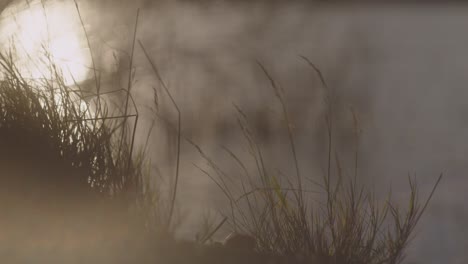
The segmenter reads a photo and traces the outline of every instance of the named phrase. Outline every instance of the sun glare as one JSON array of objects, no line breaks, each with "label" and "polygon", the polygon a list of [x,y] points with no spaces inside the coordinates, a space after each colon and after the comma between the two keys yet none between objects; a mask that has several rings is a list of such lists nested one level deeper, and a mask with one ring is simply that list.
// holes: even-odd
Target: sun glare
[{"label": "sun glare", "polygon": [[17,67],[24,77],[35,79],[51,79],[55,76],[52,64],[60,72],[66,85],[70,85],[85,80],[89,71],[88,67],[90,60],[89,50],[86,46],[86,42],[84,36],[75,7],[72,2],[56,1],[44,3],[29,1],[29,3],[15,4],[5,9],[0,16],[0,40],[3,50],[11,51]]}]

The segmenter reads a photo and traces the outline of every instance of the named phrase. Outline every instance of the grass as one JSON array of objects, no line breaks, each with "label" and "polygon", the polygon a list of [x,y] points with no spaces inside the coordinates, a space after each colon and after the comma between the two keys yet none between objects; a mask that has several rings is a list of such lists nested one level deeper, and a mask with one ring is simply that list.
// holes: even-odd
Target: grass
[{"label": "grass", "polygon": [[[16,66],[14,51],[0,53],[0,201],[3,216],[0,222],[0,255],[13,257],[9,261],[27,261],[28,257],[36,258],[34,262],[69,261],[95,261],[99,255],[107,262],[131,256],[135,259],[144,258],[150,245],[154,245],[154,237],[170,239],[178,223],[174,212],[176,191],[172,196],[172,202],[161,194],[151,178],[151,165],[146,155],[147,149],[135,146],[135,138],[139,115],[137,107],[131,93],[134,75],[130,70],[127,88],[101,93],[100,72],[96,67],[91,53],[95,93],[83,90],[78,82],[71,86],[66,84],[60,68],[52,62],[51,56],[44,45],[44,64],[49,66],[47,74],[51,78],[31,79],[24,77]],[[107,104],[113,95],[123,99],[124,105],[115,107]],[[77,2],[75,4],[89,46],[89,41]],[[129,69],[133,68],[133,54],[136,41],[134,37]],[[138,24],[138,13],[135,24],[135,37]],[[73,254],[66,251],[75,248]],[[46,254],[44,261],[39,256]]]},{"label": "grass", "polygon": [[[32,80],[24,78],[16,68],[11,54],[0,54],[0,64],[2,75],[0,83],[0,183],[0,203],[3,217],[0,223],[3,232],[0,237],[1,255],[5,254],[7,248],[14,255],[19,256],[18,251],[26,258],[27,250],[32,255],[39,255],[34,245],[40,241],[47,240],[51,251],[55,247],[62,247],[67,233],[77,237],[89,232],[81,241],[69,241],[69,247],[83,248],[82,257],[92,251],[94,255],[98,249],[87,248],[87,244],[97,243],[100,239],[108,238],[113,243],[124,243],[130,239],[139,240],[138,235],[150,226],[153,233],[164,229],[159,218],[159,213],[161,198],[149,185],[146,178],[149,172],[149,165],[143,151],[133,149],[135,130],[128,129],[127,120],[133,119],[135,126],[138,115],[119,109],[112,111],[105,105],[104,95],[90,95],[81,90],[78,84],[74,90],[64,84],[61,73],[55,68],[51,67],[54,74],[52,79]],[[108,254],[116,254],[110,246]]]},{"label": "grass", "polygon": [[[386,201],[380,202],[372,192],[358,181],[358,153],[356,149],[354,174],[350,177],[344,175],[339,156],[334,152],[332,103],[334,95],[317,67],[307,58],[302,58],[319,77],[327,95],[328,114],[326,118],[326,132],[328,136],[327,169],[320,182],[311,181],[316,177],[301,172],[295,139],[284,94],[263,64],[258,65],[268,80],[281,108],[289,143],[292,163],[295,172],[292,176],[275,173],[268,166],[251,125],[250,117],[235,105],[239,126],[248,144],[250,155],[255,165],[252,172],[239,155],[227,148],[223,149],[239,167],[238,178],[233,179],[196,144],[185,138],[181,131],[182,113],[142,42],[136,39],[138,20],[137,15],[130,67],[132,66],[135,43],[139,45],[164,91],[177,111],[177,145],[176,168],[170,196],[165,197],[146,181],[152,173],[144,150],[139,150],[134,145],[139,116],[137,107],[131,96],[132,76],[131,70],[127,88],[115,91],[123,94],[125,106],[112,111],[106,106],[105,94],[101,93],[98,73],[94,70],[97,94],[86,94],[77,83],[74,90],[65,85],[60,71],[51,64],[52,79],[29,80],[21,76],[11,54],[0,54],[1,79],[0,84],[0,179],[2,213],[10,216],[0,224],[6,230],[12,230],[9,239],[16,238],[24,231],[23,240],[16,244],[6,240],[0,240],[11,247],[23,248],[24,239],[32,240],[29,228],[32,222],[37,229],[53,226],[58,218],[64,223],[59,232],[76,228],[77,223],[91,217],[93,224],[85,225],[95,238],[97,233],[106,232],[101,243],[110,240],[123,242],[107,253],[117,259],[142,244],[124,244],[130,236],[151,247],[149,235],[166,239],[177,227],[174,214],[180,174],[181,139],[186,139],[196,148],[211,167],[214,174],[199,168],[216,183],[228,200],[230,207],[222,221],[217,224],[207,223],[198,241],[201,245],[210,240],[227,221],[235,231],[249,234],[257,240],[258,254],[281,257],[300,257],[311,263],[359,264],[400,263],[404,258],[404,251],[442,176],[438,178],[428,198],[421,203],[416,183],[409,178],[410,198],[405,210],[392,203],[390,195]],[[320,196],[314,195],[304,186],[307,180],[319,189]],[[52,229],[47,229],[34,239],[52,236]],[[130,226],[132,232],[114,236]],[[21,217],[32,218],[31,222],[18,221]],[[240,180],[240,187],[232,185],[236,180]],[[102,248],[101,244],[95,244],[94,248]]]},{"label": "grass", "polygon": [[[413,179],[409,178],[409,196],[407,208],[403,209],[391,202],[391,193],[385,201],[379,201],[372,190],[359,183],[358,166],[358,150],[356,149],[354,160],[354,175],[346,176],[342,167],[339,156],[334,150],[333,133],[333,111],[332,106],[334,93],[327,85],[321,72],[309,59],[301,57],[319,78],[327,95],[325,102],[329,106],[325,120],[328,138],[327,169],[320,182],[315,181],[314,174],[306,177],[301,174],[294,138],[283,93],[272,77],[261,63],[257,63],[271,85],[280,105],[285,122],[295,173],[292,177],[276,172],[266,164],[263,152],[257,141],[248,115],[235,105],[240,128],[247,142],[250,155],[255,165],[253,172],[248,169],[241,156],[226,148],[226,152],[239,167],[240,186],[237,190],[232,184],[233,180],[229,174],[221,168],[198,145],[193,144],[211,168],[212,172],[201,169],[222,191],[232,207],[225,214],[234,230],[256,237],[259,251],[279,256],[300,256],[313,263],[359,264],[363,263],[376,264],[384,263],[394,264],[403,262],[405,249],[410,241],[414,230],[442,178],[440,175],[427,199],[420,203],[417,185]],[[318,190],[312,191],[304,188],[303,179],[308,179]],[[360,135],[356,133],[356,143]]]},{"label": "grass", "polygon": [[[59,156],[71,167],[82,170],[86,176],[82,181],[91,183],[91,191],[102,194],[119,193],[125,190],[135,189],[138,184],[138,166],[131,164],[126,169],[115,160],[128,160],[130,155],[128,145],[123,145],[120,156],[115,156],[112,139],[116,129],[106,123],[115,122],[108,117],[109,114],[105,108],[95,113],[91,110],[89,105],[80,98],[77,91],[69,91],[59,78],[56,82],[46,80],[31,82],[21,77],[10,60],[2,55],[0,59],[0,63],[3,68],[4,77],[1,83],[1,128],[3,134],[9,134],[14,140],[22,148],[38,149],[43,146],[44,156],[55,155]],[[2,141],[2,144],[11,144],[12,142]],[[15,147],[7,150],[14,151]],[[127,169],[129,173],[124,173]]]}]

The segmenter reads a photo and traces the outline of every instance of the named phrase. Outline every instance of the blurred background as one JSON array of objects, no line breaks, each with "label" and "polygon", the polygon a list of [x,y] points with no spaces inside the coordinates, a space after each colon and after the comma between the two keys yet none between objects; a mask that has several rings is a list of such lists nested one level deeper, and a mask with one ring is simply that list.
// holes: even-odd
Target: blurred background
[{"label": "blurred background", "polygon": [[[51,53],[49,57],[61,67],[69,85],[77,82],[92,90],[93,66],[101,74],[104,92],[126,87],[129,76],[134,74],[132,90],[142,117],[137,142],[144,144],[149,127],[155,121],[151,136],[150,154],[154,171],[160,172],[165,180],[170,181],[174,170],[175,136],[170,127],[155,116],[153,89],[159,84],[138,43],[135,49],[132,74],[129,69],[134,28],[139,8],[136,37],[145,47],[171,91],[182,112],[182,134],[199,145],[229,172],[234,174],[239,170],[222,149],[222,145],[238,153],[247,163],[249,159],[238,123],[234,105],[238,106],[248,115],[269,164],[286,174],[295,173],[280,106],[270,82],[256,62],[262,64],[284,92],[298,147],[298,155],[302,174],[313,179],[322,177],[326,163],[326,93],[318,76],[301,56],[306,57],[320,69],[334,97],[333,109],[335,146],[343,162],[343,168],[352,174],[355,150],[359,152],[359,176],[363,183],[376,189],[383,200],[390,186],[395,199],[404,203],[408,196],[408,175],[415,177],[420,187],[422,199],[428,195],[437,177],[442,172],[445,176],[419,226],[408,251],[407,263],[468,263],[468,255],[464,249],[468,246],[468,204],[466,200],[467,173],[468,93],[468,54],[465,50],[468,45],[468,7],[458,4],[388,3],[322,1],[190,1],[67,0],[19,1],[1,1],[0,40],[4,51],[13,49],[24,74],[34,78],[44,75],[42,43],[47,39]],[[178,198],[185,224],[179,234],[184,237],[194,237],[199,219],[208,211],[223,208],[227,202],[215,184],[193,165],[207,167],[203,159],[192,145],[183,140],[181,160],[181,184]],[[170,121],[175,122],[175,112],[161,92],[160,104],[161,112]],[[356,129],[361,132],[356,143]]]}]

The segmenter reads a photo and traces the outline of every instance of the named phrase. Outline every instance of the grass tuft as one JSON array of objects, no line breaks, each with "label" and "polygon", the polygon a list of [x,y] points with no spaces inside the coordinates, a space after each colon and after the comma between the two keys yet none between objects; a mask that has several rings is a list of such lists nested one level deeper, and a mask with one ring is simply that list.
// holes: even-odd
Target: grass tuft
[{"label": "grass tuft", "polygon": [[[61,73],[55,68],[53,78],[29,80],[23,77],[15,66],[12,54],[0,54],[0,69],[2,77],[0,81],[0,207],[2,211],[0,246],[0,254],[9,252],[18,257],[37,256],[49,250],[55,251],[54,256],[48,255],[48,261],[55,258],[63,261],[80,258],[86,261],[86,256],[106,255],[106,259],[118,258],[130,253],[119,250],[125,248],[130,252],[139,251],[138,246],[149,234],[154,235],[164,229],[161,221],[162,199],[148,180],[150,167],[143,151],[134,151],[135,126],[133,130],[127,128],[127,119],[138,119],[138,113],[121,115],[122,109],[111,111],[107,106],[102,94],[91,96],[81,90],[78,84],[73,88],[65,85]],[[77,249],[73,254],[65,250],[73,247]],[[47,249],[37,247],[44,244]],[[126,245],[130,241],[136,245]],[[128,92],[129,99],[134,100]]]},{"label": "grass tuft", "polygon": [[[300,256],[314,263],[339,264],[400,264],[404,258],[404,251],[412,237],[413,232],[442,178],[441,174],[427,199],[422,203],[418,200],[419,195],[417,186],[413,179],[409,179],[410,195],[406,209],[402,209],[391,201],[391,195],[383,202],[378,200],[373,191],[358,183],[358,150],[355,151],[354,177],[345,177],[338,154],[334,151],[333,132],[333,115],[332,106],[334,93],[329,89],[321,72],[308,58],[302,57],[319,77],[323,87],[327,91],[326,102],[329,107],[326,118],[326,132],[328,136],[327,169],[320,182],[313,181],[315,175],[301,176],[299,163],[287,108],[282,91],[263,65],[258,63],[268,80],[280,103],[288,134],[292,157],[296,173],[294,182],[286,175],[276,172],[266,164],[263,152],[252,130],[249,117],[243,110],[236,106],[238,122],[248,146],[248,151],[255,165],[253,171],[249,171],[241,156],[226,148],[224,149],[241,170],[239,174],[240,188],[235,188],[232,184],[232,178],[196,144],[192,143],[211,168],[213,172],[198,168],[204,173],[221,189],[231,205],[227,215],[232,228],[238,232],[248,234],[257,239],[257,249],[261,252],[278,256]],[[305,189],[301,178],[309,180],[318,190]]]}]

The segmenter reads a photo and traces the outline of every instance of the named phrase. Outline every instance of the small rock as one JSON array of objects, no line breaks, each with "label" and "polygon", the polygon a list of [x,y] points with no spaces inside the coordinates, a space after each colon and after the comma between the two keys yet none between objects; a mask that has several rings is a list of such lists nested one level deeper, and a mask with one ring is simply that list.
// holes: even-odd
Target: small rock
[{"label": "small rock", "polygon": [[249,235],[237,233],[238,232],[234,232],[232,233],[226,237],[223,243],[224,247],[232,249],[248,251],[254,251],[256,247],[256,239],[253,237]]}]

